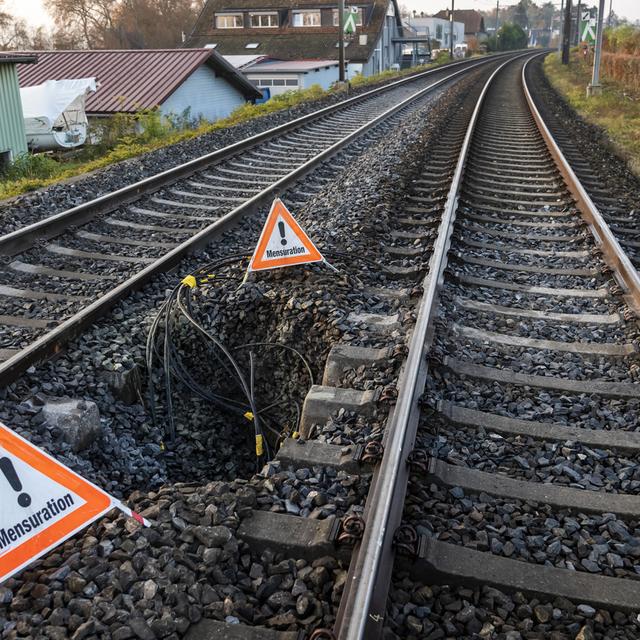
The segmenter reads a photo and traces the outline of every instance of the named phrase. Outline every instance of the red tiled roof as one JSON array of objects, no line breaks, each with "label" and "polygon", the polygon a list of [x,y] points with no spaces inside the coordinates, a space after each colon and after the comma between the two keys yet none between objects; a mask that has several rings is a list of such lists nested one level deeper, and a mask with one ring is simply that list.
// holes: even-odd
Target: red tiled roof
[{"label": "red tiled roof", "polygon": [[206,63],[213,67],[217,74],[224,77],[249,98],[257,97],[255,89],[247,79],[211,49],[163,49],[159,50],[101,50],[47,51],[37,52],[38,62],[34,65],[18,65],[19,82],[22,87],[38,85],[50,80],[95,77],[100,85],[97,91],[87,96],[86,111],[90,114],[110,114],[120,112],[134,112],[155,107],[161,104],[200,66]]}]

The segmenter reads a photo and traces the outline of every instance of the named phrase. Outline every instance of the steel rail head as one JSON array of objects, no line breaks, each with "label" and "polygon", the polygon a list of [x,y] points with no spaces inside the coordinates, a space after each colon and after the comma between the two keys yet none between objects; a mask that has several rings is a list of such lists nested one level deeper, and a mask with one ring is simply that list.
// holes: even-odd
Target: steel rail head
[{"label": "steel rail head", "polygon": [[574,198],[581,214],[587,223],[597,245],[602,252],[605,261],[613,271],[617,281],[625,291],[627,304],[634,309],[636,316],[640,316],[640,276],[589,195],[570,165],[543,119],[534,101],[526,79],[527,61],[522,70],[522,84],[528,105],[542,137],[567,187]]},{"label": "steel rail head", "polygon": [[358,95],[325,107],[212,152],[198,157],[81,204],[0,236],[0,255],[12,255],[29,247],[38,239],[53,237],[67,228],[70,224],[79,224],[101,213],[107,212],[137,199],[144,195],[192,174],[206,166],[219,162],[268,140],[295,129],[302,125],[343,109],[375,95],[381,94],[429,75],[445,72],[450,68],[462,66],[469,70],[486,63],[500,56],[491,56],[486,58],[455,62],[430,69],[370,90]]},{"label": "steel rail head", "polygon": [[[486,95],[495,77],[505,66],[530,53],[519,53],[498,66],[485,83],[471,117],[448,194],[437,238],[429,264],[429,271],[423,282],[424,291],[410,343],[408,356],[402,371],[397,402],[386,429],[383,459],[375,474],[372,488],[367,498],[366,528],[360,545],[355,552],[334,630],[338,640],[369,640],[377,635],[385,615],[384,608],[372,611],[372,603],[384,558],[392,560],[391,547],[395,530],[400,522],[407,482],[399,482],[400,474],[406,474],[407,461],[415,439],[417,423],[417,389],[432,326],[451,239],[460,188],[473,133]],[[395,512],[397,522],[391,522],[391,515]],[[372,633],[371,629],[376,627],[377,631]]]},{"label": "steel rail head", "polygon": [[64,343],[78,335],[88,326],[103,315],[129,293],[140,288],[154,276],[173,268],[185,256],[191,252],[205,246],[215,237],[219,235],[239,217],[250,214],[273,197],[280,194],[293,183],[311,171],[352,141],[378,125],[419,98],[452,79],[468,72],[475,67],[465,67],[429,84],[385,111],[267,187],[184,242],[119,285],[109,292],[62,323],[4,362],[0,363],[0,386],[5,386],[14,381],[15,377],[26,370],[31,365],[59,351]]}]

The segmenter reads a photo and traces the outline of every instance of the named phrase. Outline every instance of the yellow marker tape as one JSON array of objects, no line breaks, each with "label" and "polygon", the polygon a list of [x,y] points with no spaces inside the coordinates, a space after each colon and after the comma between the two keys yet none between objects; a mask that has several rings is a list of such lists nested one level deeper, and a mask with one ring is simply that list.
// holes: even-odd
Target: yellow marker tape
[{"label": "yellow marker tape", "polygon": [[250,420],[250,421],[254,419],[254,415],[252,412],[248,411],[244,413],[244,417],[248,420]]},{"label": "yellow marker tape", "polygon": [[192,288],[196,287],[197,283],[196,278],[192,275],[188,275],[183,278],[181,282],[182,284]]},{"label": "yellow marker tape", "polygon": [[298,439],[300,437],[300,433],[298,431],[294,431],[291,437],[294,439]]},{"label": "yellow marker tape", "polygon": [[256,446],[256,455],[259,457],[263,455],[263,437],[260,433],[255,436]]},{"label": "yellow marker tape", "polygon": [[166,449],[164,441],[161,441],[160,443],[160,447],[162,451],[165,451]]}]

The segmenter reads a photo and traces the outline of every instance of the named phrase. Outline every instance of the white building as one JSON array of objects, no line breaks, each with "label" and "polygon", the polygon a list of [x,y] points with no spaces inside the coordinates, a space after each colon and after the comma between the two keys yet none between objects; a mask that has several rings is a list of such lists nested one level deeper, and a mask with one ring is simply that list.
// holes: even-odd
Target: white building
[{"label": "white building", "polygon": [[[450,48],[450,22],[446,19],[431,17],[412,17],[407,18],[407,24],[416,31],[419,36],[427,36],[440,42],[439,48]],[[453,45],[462,44],[465,39],[465,25],[461,22],[453,22]]]},{"label": "white building", "polygon": [[306,89],[314,85],[318,85],[323,89],[327,89],[339,79],[339,66],[336,60],[299,60],[287,61],[273,60],[260,56],[235,56],[225,56],[226,60],[241,70],[248,79],[260,90],[268,88],[271,96],[277,95],[290,91]]}]

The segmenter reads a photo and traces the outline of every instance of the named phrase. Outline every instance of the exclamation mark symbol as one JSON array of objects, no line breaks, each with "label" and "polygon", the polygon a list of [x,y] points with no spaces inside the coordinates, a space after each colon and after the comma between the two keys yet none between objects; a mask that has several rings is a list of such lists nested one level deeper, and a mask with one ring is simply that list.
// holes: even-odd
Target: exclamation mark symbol
[{"label": "exclamation mark symbol", "polygon": [[281,237],[281,243],[283,246],[287,244],[287,241],[285,235],[285,226],[284,222],[280,221],[279,220],[278,225],[279,230]]},{"label": "exclamation mark symbol", "polygon": [[[22,484],[19,478],[12,462],[9,457],[0,458],[0,470],[5,476],[12,488],[17,492],[22,492]],[[18,495],[17,501],[20,506],[26,508],[31,504],[31,498],[29,494],[23,492]]]}]

